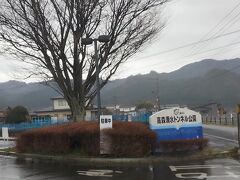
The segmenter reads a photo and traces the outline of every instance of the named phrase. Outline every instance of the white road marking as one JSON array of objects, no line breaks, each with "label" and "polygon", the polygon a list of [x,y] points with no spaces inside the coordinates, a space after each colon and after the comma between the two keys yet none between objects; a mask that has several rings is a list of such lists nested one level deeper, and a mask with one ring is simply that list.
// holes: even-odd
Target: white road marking
[{"label": "white road marking", "polygon": [[231,172],[227,172],[226,171],[227,175],[215,176],[208,176],[205,178],[218,178],[216,179],[221,178],[234,178],[239,179],[240,177],[240,175],[236,175],[236,174]]},{"label": "white road marking", "polygon": [[171,171],[183,170],[196,169],[212,169],[219,168],[223,168],[223,166],[221,165],[190,165],[186,166],[170,166],[168,167],[172,170]]},{"label": "white road marking", "polygon": [[206,173],[179,173],[175,175],[177,178],[184,179],[206,179],[208,177]]},{"label": "white road marking", "polygon": [[119,174],[123,172],[121,171],[105,170],[95,170],[91,169],[87,171],[78,171],[76,172],[80,175],[88,176],[97,177],[112,177],[113,175],[113,173],[117,173]]},{"label": "white road marking", "polygon": [[[176,173],[175,176],[180,179],[209,179],[213,178],[218,179],[227,178],[231,178],[240,179],[240,174],[235,174],[234,172],[228,171],[223,171],[226,173],[222,175],[209,175],[208,177],[208,174],[204,172],[185,173]],[[216,168],[226,170],[230,170],[233,168],[239,168],[240,166],[238,165],[231,165],[227,166],[219,165],[189,165],[185,166],[169,166],[172,172],[176,172],[178,171],[185,170],[208,169],[214,169]]]},{"label": "white road marking", "polygon": [[210,137],[214,137],[215,138],[224,140],[232,142],[236,144],[238,144],[238,141],[236,140],[234,140],[222,137],[208,134],[206,133],[203,134]]},{"label": "white road marking", "polygon": [[234,178],[239,179],[240,177],[240,175],[238,175],[234,173],[230,172],[226,172],[226,175],[213,176],[209,176],[205,173],[199,172],[200,173],[196,172],[198,173],[179,173],[175,174],[176,177],[180,179],[208,179],[212,178],[216,179],[223,178]]}]

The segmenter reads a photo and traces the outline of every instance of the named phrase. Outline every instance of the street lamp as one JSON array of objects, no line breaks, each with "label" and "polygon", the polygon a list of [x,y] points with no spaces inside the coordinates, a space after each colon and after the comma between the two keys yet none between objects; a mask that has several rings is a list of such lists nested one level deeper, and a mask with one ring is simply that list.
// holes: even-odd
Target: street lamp
[{"label": "street lamp", "polygon": [[96,81],[97,85],[96,83],[97,97],[98,111],[97,116],[99,121],[100,120],[101,110],[101,103],[100,90],[100,86],[99,75],[100,71],[99,66],[99,61],[98,52],[97,43],[98,41],[102,43],[106,43],[110,41],[110,36],[106,35],[101,35],[97,38],[82,38],[81,42],[85,45],[89,45],[93,43],[94,42],[95,57],[96,69]]}]

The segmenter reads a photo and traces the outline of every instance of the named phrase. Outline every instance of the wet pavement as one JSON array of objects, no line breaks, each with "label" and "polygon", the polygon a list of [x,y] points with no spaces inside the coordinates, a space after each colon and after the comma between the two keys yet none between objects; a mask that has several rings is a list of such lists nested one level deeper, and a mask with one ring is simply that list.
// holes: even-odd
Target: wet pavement
[{"label": "wet pavement", "polygon": [[3,149],[10,148],[15,146],[15,141],[4,141],[0,140],[0,150]]},{"label": "wet pavement", "polygon": [[237,128],[235,127],[220,126],[212,125],[203,125],[204,129],[204,136],[208,138],[209,140],[209,146],[212,147],[223,148],[227,148],[238,147],[238,143],[237,139],[238,135]]},{"label": "wet pavement", "polygon": [[16,158],[5,156],[0,156],[0,180],[43,180],[47,179],[54,180],[74,180],[78,179],[85,180],[93,180],[98,179],[103,180],[107,180],[111,179],[116,180],[168,180],[189,179],[224,180],[240,180],[240,161],[236,159],[219,159],[202,161],[184,162],[159,164],[152,166],[153,165],[134,167],[128,167],[127,165],[119,167],[109,168],[111,167],[94,167],[76,166],[73,164],[58,164],[36,163],[30,160],[20,160]]}]

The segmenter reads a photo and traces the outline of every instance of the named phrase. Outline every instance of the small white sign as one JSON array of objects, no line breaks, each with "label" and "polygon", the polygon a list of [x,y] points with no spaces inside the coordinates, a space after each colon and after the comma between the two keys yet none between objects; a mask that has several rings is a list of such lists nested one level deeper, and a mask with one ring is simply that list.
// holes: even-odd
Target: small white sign
[{"label": "small white sign", "polygon": [[9,137],[8,128],[4,127],[2,129],[2,138],[4,139],[8,139]]},{"label": "small white sign", "polygon": [[100,130],[108,128],[112,128],[112,115],[101,115],[100,118]]}]

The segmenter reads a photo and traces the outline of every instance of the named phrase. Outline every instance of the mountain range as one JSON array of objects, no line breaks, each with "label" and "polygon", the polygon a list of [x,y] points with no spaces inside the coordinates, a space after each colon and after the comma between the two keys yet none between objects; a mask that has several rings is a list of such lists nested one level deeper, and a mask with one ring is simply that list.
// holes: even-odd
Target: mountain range
[{"label": "mountain range", "polygon": [[[240,58],[227,60],[219,60],[207,59],[197,62],[189,64],[175,71],[168,73],[159,73],[152,71],[148,74],[142,74],[131,76],[127,78],[110,81],[101,91],[102,105],[114,105],[118,104],[126,106],[134,105],[142,101],[150,101],[155,103],[158,96],[160,100],[160,104],[175,104],[196,106],[214,102],[230,107],[233,107],[240,102]],[[41,83],[28,83],[16,81],[7,81],[9,82],[0,83],[0,108],[4,108],[8,106],[12,107],[18,105],[22,105],[31,110],[41,109],[52,106],[50,98],[58,96],[57,92]]]}]

